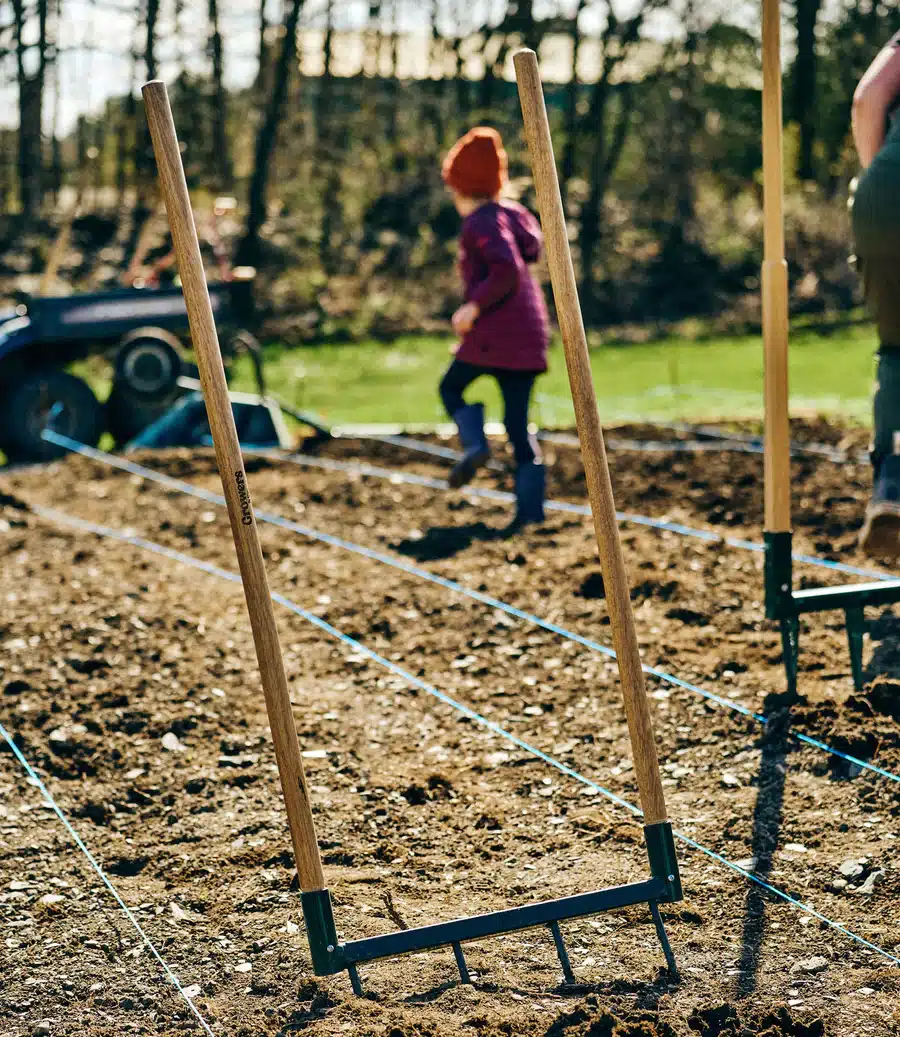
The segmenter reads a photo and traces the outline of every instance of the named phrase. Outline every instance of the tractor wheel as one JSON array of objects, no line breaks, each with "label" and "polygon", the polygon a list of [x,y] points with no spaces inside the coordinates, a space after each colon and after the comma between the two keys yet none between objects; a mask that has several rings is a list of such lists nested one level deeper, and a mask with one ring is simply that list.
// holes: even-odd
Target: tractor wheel
[{"label": "tractor wheel", "polygon": [[160,329],[152,328],[136,329],[123,338],[115,358],[115,382],[125,387],[132,396],[151,401],[164,399],[172,393],[182,372],[182,362],[179,342],[174,336]]},{"label": "tractor wheel", "polygon": [[61,405],[61,410],[52,417],[52,429],[79,442],[93,446],[97,445],[103,430],[103,410],[91,388],[81,379],[63,371],[48,370],[28,374],[15,381],[6,392],[0,420],[0,443],[10,463],[30,463],[50,460],[67,454],[65,449],[44,440],[42,436],[55,405]]},{"label": "tractor wheel", "polygon": [[177,396],[174,394],[158,400],[149,400],[133,394],[127,386],[116,381],[105,404],[106,426],[118,446],[122,447],[160,417],[171,407]]}]

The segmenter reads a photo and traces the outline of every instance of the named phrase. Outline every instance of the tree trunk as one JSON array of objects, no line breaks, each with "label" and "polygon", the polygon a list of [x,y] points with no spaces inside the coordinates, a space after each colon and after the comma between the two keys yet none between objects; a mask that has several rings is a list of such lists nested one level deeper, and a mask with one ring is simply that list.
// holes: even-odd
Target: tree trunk
[{"label": "tree trunk", "polygon": [[365,62],[367,74],[372,77],[377,78],[380,73],[380,59],[382,39],[381,21],[382,3],[378,0],[371,0],[369,7],[369,16]]},{"label": "tree trunk", "polygon": [[233,182],[227,123],[227,96],[224,84],[224,61],[223,42],[219,22],[218,0],[208,0],[209,29],[210,33],[209,44],[212,69],[213,103],[212,134],[214,179],[223,187],[229,187]]},{"label": "tree trunk", "polygon": [[328,0],[326,7],[326,24],[322,51],[323,69],[318,81],[315,106],[315,116],[318,139],[327,139],[329,135],[329,127],[333,104],[333,56],[334,34],[334,0]]},{"label": "tree trunk", "polygon": [[817,81],[816,26],[822,0],[796,0],[797,52],[793,72],[793,115],[799,126],[800,135],[797,174],[801,180],[811,180],[814,176],[814,154],[816,130]]},{"label": "tree trunk", "polygon": [[304,0],[291,0],[284,23],[284,33],[280,50],[274,70],[272,89],[267,106],[264,120],[257,137],[254,166],[249,192],[247,225],[238,252],[237,265],[259,265],[259,235],[266,218],[269,171],[279,128],[282,121],[292,65],[296,57],[298,24]]},{"label": "tree trunk", "polygon": [[570,32],[572,51],[571,75],[566,92],[564,141],[561,163],[561,192],[564,204],[567,203],[569,183],[575,174],[577,166],[579,135],[578,101],[580,88],[578,66],[582,37],[579,21],[588,0],[580,0],[572,19]]},{"label": "tree trunk", "polygon": [[452,41],[452,50],[454,58],[454,75],[456,102],[456,107],[460,125],[467,121],[470,103],[469,82],[464,73],[465,64],[462,52],[462,47],[466,37],[464,27],[462,13],[466,8],[468,0],[457,0],[455,9],[456,17],[455,34]]},{"label": "tree trunk", "polygon": [[268,76],[269,58],[268,45],[266,37],[269,26],[266,11],[267,0],[259,0],[258,60],[258,68],[255,88],[257,103],[261,104],[268,91]]},{"label": "tree trunk", "polygon": [[609,93],[608,68],[603,73],[592,88],[589,118],[596,143],[591,158],[588,196],[582,209],[579,231],[579,244],[581,260],[581,276],[579,289],[582,304],[589,313],[595,305],[596,287],[594,269],[597,251],[601,236],[600,224],[604,199],[607,187],[606,122]]},{"label": "tree trunk", "polygon": [[387,140],[391,147],[395,146],[398,137],[400,86],[398,77],[399,41],[399,0],[391,0],[390,65],[388,83],[389,98],[388,109]]},{"label": "tree trunk", "polygon": [[432,92],[432,117],[436,144],[439,150],[443,147],[445,131],[444,119],[445,86],[444,47],[439,21],[440,7],[440,0],[431,0],[431,43],[429,57],[429,73]]},{"label": "tree trunk", "polygon": [[[630,19],[621,22],[610,8],[602,37],[601,73],[592,89],[586,124],[596,142],[589,173],[589,194],[582,211],[579,232],[579,242],[581,254],[581,295],[586,311],[597,308],[595,262],[602,235],[603,207],[608,186],[622,155],[630,127],[635,100],[633,86],[627,81],[613,90],[612,74],[627,58],[630,50],[639,39],[645,15],[655,4],[654,0],[647,0]],[[619,100],[618,118],[609,132],[610,103],[615,95]]]},{"label": "tree trunk", "polygon": [[16,61],[19,102],[18,155],[17,160],[20,202],[23,214],[28,221],[39,214],[43,197],[42,105],[47,58],[47,0],[37,0],[38,24],[38,68],[33,76],[27,76],[25,54],[30,47],[25,43],[27,19],[23,0],[12,0],[16,43]]},{"label": "tree trunk", "polygon": [[120,108],[116,163],[116,174],[117,204],[120,210],[124,210],[128,185],[129,162],[134,170],[135,162],[135,154],[138,138],[136,134],[136,119],[137,107],[135,95],[135,86],[137,79],[138,56],[137,49],[133,47],[131,55],[131,68],[128,91]]},{"label": "tree trunk", "polygon": [[[140,200],[139,204],[143,204],[146,193],[155,179],[155,164],[147,120],[142,120],[138,138],[140,144],[136,161],[138,185]],[[161,0],[146,0],[145,12],[145,38],[144,55],[145,73],[147,81],[157,79],[157,66],[155,50],[157,24]]]}]

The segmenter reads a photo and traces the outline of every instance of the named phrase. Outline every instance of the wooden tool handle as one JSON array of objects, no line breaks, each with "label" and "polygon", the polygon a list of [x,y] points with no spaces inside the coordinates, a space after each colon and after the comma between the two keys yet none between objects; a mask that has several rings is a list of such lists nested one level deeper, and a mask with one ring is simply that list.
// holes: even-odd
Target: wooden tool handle
[{"label": "wooden tool handle", "polygon": [[630,600],[629,587],[621,545],[603,437],[569,245],[550,132],[535,52],[523,49],[513,57],[545,241],[550,274],[563,342],[609,611],[645,824],[666,821],[666,810],[653,731]]},{"label": "wooden tool handle", "polygon": [[790,444],[788,378],[788,337],[789,319],[787,266],[784,252],[781,41],[780,0],[762,0],[763,103],[764,258],[761,283],[765,369],[764,397],[765,405],[765,529],[769,532],[789,532],[791,527],[790,490]]},{"label": "wooden tool handle", "polygon": [[244,587],[291,834],[301,889],[306,892],[324,889],[325,883],[285,672],[264,563],[231,406],[193,215],[167,92],[163,82],[149,82],[142,91],[177,260],[204,397]]}]

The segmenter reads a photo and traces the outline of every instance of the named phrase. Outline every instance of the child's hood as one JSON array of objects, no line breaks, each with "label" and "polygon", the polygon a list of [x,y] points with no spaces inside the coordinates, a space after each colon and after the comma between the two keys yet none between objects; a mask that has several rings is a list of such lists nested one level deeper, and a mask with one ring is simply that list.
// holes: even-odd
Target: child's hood
[{"label": "child's hood", "polygon": [[527,264],[535,263],[540,257],[543,240],[540,227],[534,216],[525,208],[514,202],[505,200],[482,207],[468,216],[464,225],[468,227],[475,240],[492,226],[495,232],[505,223],[507,230],[512,235],[523,261]]},{"label": "child's hood", "polygon": [[542,235],[539,224],[533,215],[524,207],[516,203],[504,201],[502,205],[507,215],[518,247],[523,260],[529,264],[537,261],[540,257],[542,245]]}]

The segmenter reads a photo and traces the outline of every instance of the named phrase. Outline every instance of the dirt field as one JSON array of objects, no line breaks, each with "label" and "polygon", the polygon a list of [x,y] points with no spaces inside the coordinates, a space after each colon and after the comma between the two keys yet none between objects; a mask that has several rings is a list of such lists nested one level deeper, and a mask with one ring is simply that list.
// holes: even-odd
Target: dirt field
[{"label": "dirt field", "polygon": [[[548,932],[535,930],[466,946],[473,986],[460,985],[449,949],[364,967],[362,1000],[352,995],[346,975],[317,980],[311,973],[282,806],[240,587],[143,548],[66,526],[32,510],[38,506],[132,533],[231,571],[236,566],[224,509],[81,457],[37,471],[0,474],[0,717],[214,1032],[242,1037],[284,1033],[386,1037],[688,1037],[866,1037],[900,1032],[900,973],[890,960],[698,850],[680,845],[685,901],[663,911],[682,976],[669,980],[646,908],[630,909],[563,925],[579,987],[565,987]],[[900,775],[899,626],[889,610],[872,618],[866,694],[852,694],[842,617],[831,613],[803,624],[800,701],[787,710],[778,633],[764,618],[760,553],[627,523],[622,528],[645,663],[776,719],[766,726],[680,687],[649,679],[670,813],[678,831],[900,959],[900,869],[895,856],[900,783],[796,740],[804,732]],[[277,611],[340,936],[348,939],[647,877],[641,829],[632,814],[281,606]],[[637,801],[613,660],[597,651],[405,571],[263,523],[271,587],[387,660],[632,804]],[[101,1035],[199,1033],[199,1024],[6,745],[0,742],[0,1035]],[[510,505],[379,479],[254,458],[247,465],[256,506],[423,568],[608,646],[610,635],[590,522],[579,515],[554,513],[542,529],[504,537]],[[613,477],[619,508],[760,540],[761,456],[614,452]],[[868,468],[803,457],[794,462],[796,550],[874,569],[853,547],[870,479]],[[327,444],[317,454],[439,476],[443,465],[398,448],[359,441]],[[576,449],[548,447],[552,497],[581,502],[585,493]],[[213,491],[219,483],[209,454],[137,458]],[[863,434],[809,425],[797,437],[863,448]],[[797,565],[796,584],[847,582],[827,569]],[[508,473],[486,473],[479,486],[510,488]],[[661,439],[672,433],[634,427],[621,433]]]}]

